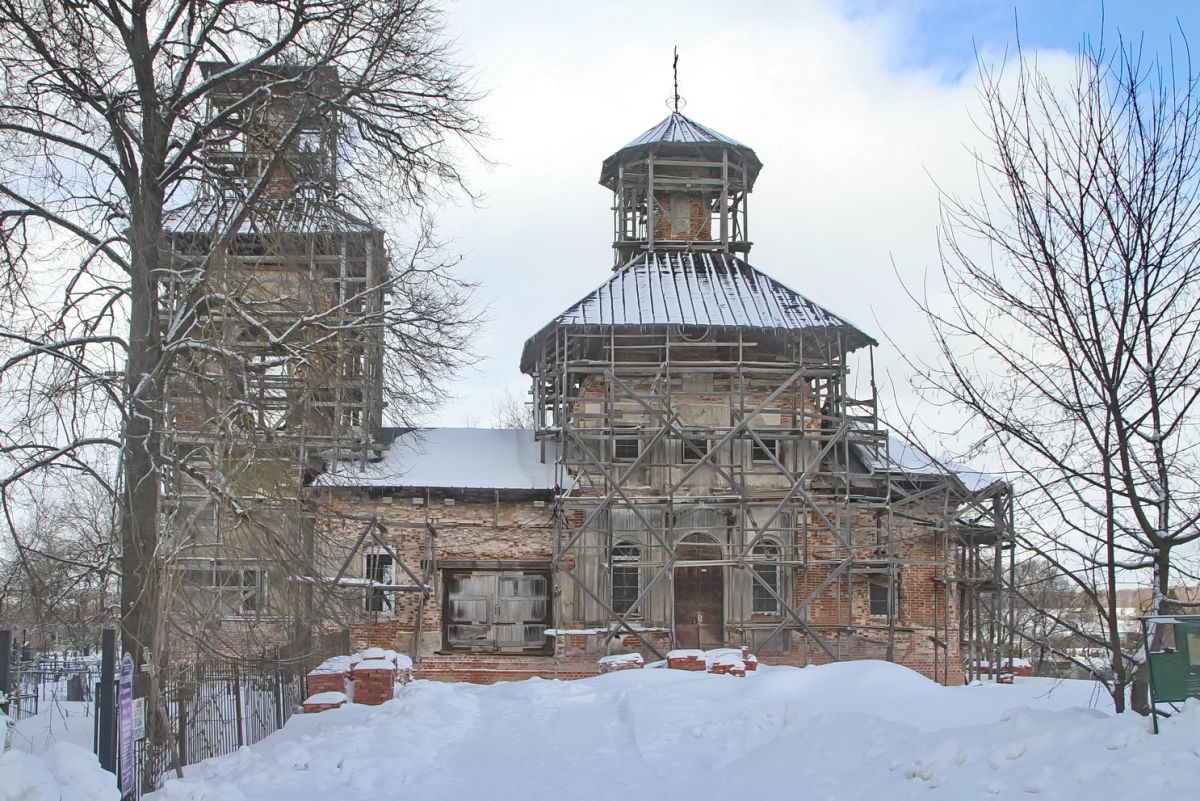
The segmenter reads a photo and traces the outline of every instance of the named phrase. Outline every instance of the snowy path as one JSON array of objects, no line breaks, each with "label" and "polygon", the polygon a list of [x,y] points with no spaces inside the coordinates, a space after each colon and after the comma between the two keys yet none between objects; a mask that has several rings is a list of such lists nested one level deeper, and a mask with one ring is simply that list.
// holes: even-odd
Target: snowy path
[{"label": "snowy path", "polygon": [[1089,683],[1028,680],[1011,687],[942,688],[902,668],[882,663],[849,663],[809,669],[774,668],[745,679],[661,670],[629,671],[577,682],[531,681],[486,687],[418,682],[383,707],[355,707],[293,718],[285,729],[252,748],[190,767],[184,781],[174,781],[148,801],[332,801],[345,798],[416,801],[652,799],[762,798],[853,799],[944,798],[1176,798],[1187,795],[1200,768],[1200,703],[1169,723],[1163,736],[1152,738],[1146,720],[1079,707],[1097,701]]}]

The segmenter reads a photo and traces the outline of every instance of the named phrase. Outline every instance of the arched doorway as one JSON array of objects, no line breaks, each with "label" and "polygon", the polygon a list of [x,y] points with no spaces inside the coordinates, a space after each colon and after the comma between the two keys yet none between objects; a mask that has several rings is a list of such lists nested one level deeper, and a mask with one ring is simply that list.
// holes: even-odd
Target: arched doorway
[{"label": "arched doorway", "polygon": [[677,648],[714,648],[723,644],[724,577],[722,565],[693,564],[697,562],[717,562],[723,558],[720,546],[710,537],[699,533],[688,535],[682,539],[676,549],[677,562],[674,572],[674,617]]}]

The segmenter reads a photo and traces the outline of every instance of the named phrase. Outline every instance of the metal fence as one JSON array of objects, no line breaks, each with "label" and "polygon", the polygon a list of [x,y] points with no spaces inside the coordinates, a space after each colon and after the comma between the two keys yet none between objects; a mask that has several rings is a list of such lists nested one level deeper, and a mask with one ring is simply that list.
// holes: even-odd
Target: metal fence
[{"label": "metal fence", "polygon": [[44,703],[58,700],[77,701],[92,701],[95,684],[99,681],[99,665],[94,661],[62,661],[52,662],[40,659],[27,662],[17,662],[10,667],[9,716],[17,721],[37,714]]},{"label": "metal fence", "polygon": [[138,785],[143,790],[156,789],[178,767],[194,764],[208,758],[232,753],[242,746],[256,743],[279,729],[300,707],[304,699],[304,672],[298,667],[290,667],[271,662],[209,660],[175,665],[163,685],[162,706],[157,716],[147,709],[147,727],[156,717],[166,720],[169,731],[162,737],[148,730],[143,754],[139,754]]},{"label": "metal fence", "polygon": [[[317,653],[343,653],[348,644],[332,642],[294,663],[265,659],[209,659],[174,663],[162,677],[159,710],[146,709],[146,736],[136,742],[136,786],[132,798],[161,786],[164,780],[178,769],[256,743],[281,728],[302,705],[305,695],[305,664],[317,660]],[[94,706],[93,747],[99,754],[101,665],[97,656],[67,659],[60,656],[10,660],[1,667],[8,678],[0,683],[0,691],[7,691],[8,714],[17,720],[37,715],[41,708],[63,702],[89,702]],[[115,739],[116,715],[107,719]]]}]

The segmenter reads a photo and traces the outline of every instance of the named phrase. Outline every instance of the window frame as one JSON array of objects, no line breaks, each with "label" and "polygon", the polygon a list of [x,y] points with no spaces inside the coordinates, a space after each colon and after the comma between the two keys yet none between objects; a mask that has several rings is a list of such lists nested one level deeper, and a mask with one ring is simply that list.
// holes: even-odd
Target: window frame
[{"label": "window frame", "polygon": [[[704,463],[712,450],[713,440],[705,433],[697,432],[685,434],[680,438],[681,449],[680,460],[681,464],[690,465]],[[703,442],[704,446],[701,452],[695,453],[694,443]]]},{"label": "window frame", "polygon": [[[609,598],[612,612],[618,616],[627,619],[640,618],[642,613],[638,607],[637,600],[643,589],[643,581],[640,563],[642,559],[642,546],[635,542],[623,540],[614,545],[611,552],[609,571]],[[621,576],[633,576],[632,588],[635,593],[621,609],[617,602],[617,584],[618,569]],[[633,561],[633,565],[626,564],[618,567],[618,559],[626,562]],[[618,556],[618,551],[626,551],[632,554]],[[623,583],[625,590],[630,588],[629,583]]]},{"label": "window frame", "polygon": [[[633,426],[619,426],[611,429],[612,443],[611,457],[613,462],[622,463],[632,463],[641,457],[643,445],[640,428]],[[631,442],[635,450],[633,455],[622,454],[620,450],[622,445],[628,446]]]},{"label": "window frame", "polygon": [[[184,557],[180,562],[180,579],[183,584],[192,588],[214,594],[219,604],[224,606],[226,601],[236,598],[236,603],[227,604],[235,610],[221,617],[241,619],[267,616],[268,607],[268,571],[265,565],[255,562],[231,562],[218,559]],[[249,575],[254,577],[248,582]]]},{"label": "window frame", "polygon": [[[374,547],[363,552],[363,579],[372,583],[395,584],[396,559],[392,553],[382,548]],[[362,611],[369,614],[388,616],[395,615],[395,591],[377,589],[369,585],[364,588],[362,603]],[[378,560],[382,557],[386,558],[388,563],[380,578],[375,577],[380,571],[372,571],[371,559]],[[377,600],[379,608],[374,607]]]},{"label": "window frame", "polygon": [[[782,565],[777,562],[782,558],[782,547],[775,539],[765,538],[751,548],[752,570],[761,576],[764,569],[770,571],[774,577],[769,583],[778,595],[784,596]],[[759,582],[751,578],[751,614],[780,616],[783,608],[777,599],[767,594]],[[771,604],[771,609],[758,609],[759,601]],[[769,549],[773,550],[775,554],[764,553]],[[756,563],[759,558],[762,563]]]},{"label": "window frame", "polygon": [[[898,580],[893,580],[887,576],[870,576],[868,580],[867,596],[869,616],[890,619],[894,616],[898,601],[899,590],[898,585]],[[878,599],[875,594],[881,588],[885,594],[883,599],[886,609],[882,612],[877,611]]]},{"label": "window frame", "polygon": [[751,451],[751,464],[766,464],[773,465],[776,461],[783,462],[782,455],[781,440],[777,437],[759,436],[764,445],[771,443],[770,453],[774,455],[774,461],[769,456],[766,458],[758,458],[761,451],[765,456],[767,452],[763,450],[758,441],[753,438],[750,439]]}]

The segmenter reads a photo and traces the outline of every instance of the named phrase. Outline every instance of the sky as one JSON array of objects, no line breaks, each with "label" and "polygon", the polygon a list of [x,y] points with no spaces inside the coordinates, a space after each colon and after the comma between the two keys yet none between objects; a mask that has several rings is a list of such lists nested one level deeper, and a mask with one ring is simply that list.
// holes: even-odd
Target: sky
[{"label": "sky", "polygon": [[977,58],[994,65],[1019,45],[1050,69],[1066,70],[1084,38],[1143,37],[1147,51],[1179,50],[1182,32],[1199,43],[1200,6],[1185,2],[922,0],[806,0],[542,2],[538,0],[458,0],[448,3],[448,29],[485,98],[478,106],[491,134],[482,147],[490,164],[468,164],[468,181],[481,200],[449,205],[439,213],[440,234],[462,259],[457,274],[480,285],[476,297],[487,318],[476,339],[477,362],[454,383],[446,404],[422,422],[431,425],[490,425],[505,398],[526,399],[530,381],[518,371],[519,350],[529,336],[609,277],[612,264],[610,194],[597,184],[601,160],[668,115],[672,46],[680,49],[679,80],[685,115],[753,147],[765,166],[750,200],[751,264],[857,325],[882,343],[874,357],[881,395],[906,416],[915,402],[901,354],[922,358],[930,349],[926,328],[904,287],[920,292],[937,260],[938,188],[969,193],[974,177]]}]

